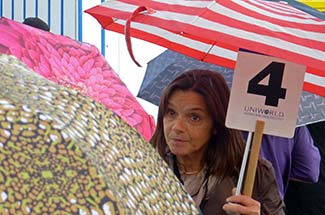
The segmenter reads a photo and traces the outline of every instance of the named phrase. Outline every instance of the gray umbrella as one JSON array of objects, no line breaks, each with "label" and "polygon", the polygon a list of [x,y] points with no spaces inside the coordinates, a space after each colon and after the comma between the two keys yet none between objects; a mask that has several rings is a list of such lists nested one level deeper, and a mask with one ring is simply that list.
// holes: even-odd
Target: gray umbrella
[{"label": "gray umbrella", "polygon": [[[206,63],[170,50],[167,50],[149,62],[141,87],[137,96],[154,104],[158,105],[164,88],[179,75],[187,70],[196,69],[206,69],[220,72],[224,77],[230,88],[232,82],[233,70],[213,64]],[[325,98],[305,91],[303,91],[300,104],[297,122],[297,126],[300,126],[316,122],[325,120]]]}]

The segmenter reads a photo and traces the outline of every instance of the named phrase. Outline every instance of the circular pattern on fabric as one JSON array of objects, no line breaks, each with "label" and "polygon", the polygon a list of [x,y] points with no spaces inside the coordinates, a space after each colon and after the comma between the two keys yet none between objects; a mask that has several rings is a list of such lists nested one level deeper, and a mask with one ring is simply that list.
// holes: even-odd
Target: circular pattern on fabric
[{"label": "circular pattern on fabric", "polygon": [[118,116],[101,105],[73,90],[56,85],[27,69],[15,59],[4,55],[0,55],[0,75],[1,79],[0,88],[4,90],[0,91],[0,212],[10,214],[140,214],[198,214],[195,204],[169,169],[150,144],[143,140],[140,134],[126,123]]},{"label": "circular pattern on fabric", "polygon": [[91,162],[71,138],[63,136],[55,123],[44,116],[40,114],[35,115],[31,113],[28,107],[16,106],[14,104],[2,99],[0,102],[0,140],[1,144],[0,151],[0,164],[2,171],[0,171],[0,188],[1,194],[0,201],[0,205],[8,210],[9,214],[18,214],[22,213],[27,214],[60,214],[64,213],[69,214],[123,214],[123,210],[118,205],[114,196],[101,176]]}]

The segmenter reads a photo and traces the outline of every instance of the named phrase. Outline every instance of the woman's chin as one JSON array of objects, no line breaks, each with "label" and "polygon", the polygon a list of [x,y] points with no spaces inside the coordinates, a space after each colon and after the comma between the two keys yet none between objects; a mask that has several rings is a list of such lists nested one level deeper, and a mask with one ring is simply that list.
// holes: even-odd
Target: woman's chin
[{"label": "woman's chin", "polygon": [[185,156],[189,153],[183,149],[176,148],[172,148],[170,149],[172,153],[173,154],[177,156]]}]

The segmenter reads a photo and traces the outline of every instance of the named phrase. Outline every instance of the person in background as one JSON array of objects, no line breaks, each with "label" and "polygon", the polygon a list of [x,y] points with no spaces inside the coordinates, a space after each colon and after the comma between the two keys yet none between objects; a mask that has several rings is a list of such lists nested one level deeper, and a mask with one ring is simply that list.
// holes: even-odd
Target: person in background
[{"label": "person in background", "polygon": [[[281,198],[283,199],[288,186],[289,180],[295,180],[307,183],[317,183],[319,175],[320,155],[319,150],[314,146],[314,142],[312,137],[306,126],[296,127],[293,138],[288,138],[269,135],[263,135],[261,149],[261,156],[270,161],[275,171],[275,174]],[[247,137],[247,132],[243,132],[244,138],[245,140]]]},{"label": "person in background", "polygon": [[325,215],[325,121],[322,122],[320,122],[307,125],[308,128],[316,146],[317,146],[321,154],[320,171],[318,182],[313,184],[304,183],[296,180],[290,180],[287,192],[286,192],[284,200],[286,204],[287,215]]},{"label": "person in background", "polygon": [[234,188],[237,183],[245,144],[240,131],[228,128],[224,125],[230,92],[224,78],[218,72],[203,70],[193,70],[184,73],[178,77],[165,89],[160,101],[156,129],[150,142],[164,159],[184,186],[186,190],[191,196],[204,215],[216,214],[221,215],[226,213],[276,215],[284,214],[283,209],[284,205],[279,193],[272,166],[269,162],[262,158],[259,159],[257,169],[252,198],[244,195],[233,195]]},{"label": "person in background", "polygon": [[25,19],[24,18],[23,24],[25,24],[45,31],[50,31],[50,29],[47,23],[45,22],[41,19],[37,17],[29,17]]}]

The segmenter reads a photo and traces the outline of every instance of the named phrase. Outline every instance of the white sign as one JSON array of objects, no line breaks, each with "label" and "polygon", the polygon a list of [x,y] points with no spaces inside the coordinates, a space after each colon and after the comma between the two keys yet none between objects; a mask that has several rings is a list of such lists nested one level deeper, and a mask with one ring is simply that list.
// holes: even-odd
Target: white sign
[{"label": "white sign", "polygon": [[239,51],[234,74],[228,110],[226,118],[226,126],[235,129],[250,131],[254,131],[256,120],[261,120],[265,121],[264,133],[266,134],[291,138],[294,134],[294,130],[296,126],[297,116],[306,66],[301,65],[273,57],[257,54],[241,51]]}]

